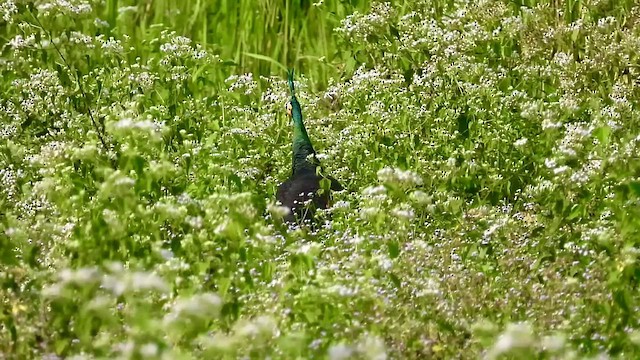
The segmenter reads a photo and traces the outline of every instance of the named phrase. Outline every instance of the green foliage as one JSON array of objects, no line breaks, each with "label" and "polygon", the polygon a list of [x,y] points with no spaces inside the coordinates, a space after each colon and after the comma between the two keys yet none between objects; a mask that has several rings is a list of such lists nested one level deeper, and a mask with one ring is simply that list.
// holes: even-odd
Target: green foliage
[{"label": "green foliage", "polygon": [[[8,358],[286,358],[581,358],[602,355],[633,359],[640,351],[639,289],[640,189],[640,88],[640,7],[633,1],[401,1],[390,3],[351,1],[259,1],[107,2],[77,1],[0,1],[0,32],[5,44],[0,51],[0,276],[0,354]],[[275,205],[275,188],[290,175],[291,125],[283,109],[289,95],[283,65],[299,68],[295,92],[305,112],[305,124],[326,171],[345,185],[331,208],[317,214],[323,222],[317,229],[287,227],[280,221],[285,210]]]},{"label": "green foliage", "polygon": [[166,27],[173,29],[179,35],[190,37],[194,42],[206,46],[208,52],[221,56],[224,66],[214,70],[216,82],[222,80],[224,74],[233,73],[276,74],[287,66],[293,66],[307,74],[314,72],[313,80],[319,87],[326,83],[329,76],[334,76],[341,71],[342,58],[341,53],[335,46],[333,28],[340,24],[340,20],[356,9],[366,10],[370,0],[330,1],[291,0],[217,1],[170,1],[164,0],[149,2],[108,0],[99,10],[110,25],[107,30],[109,35],[128,35],[136,49],[156,37],[159,29]]}]

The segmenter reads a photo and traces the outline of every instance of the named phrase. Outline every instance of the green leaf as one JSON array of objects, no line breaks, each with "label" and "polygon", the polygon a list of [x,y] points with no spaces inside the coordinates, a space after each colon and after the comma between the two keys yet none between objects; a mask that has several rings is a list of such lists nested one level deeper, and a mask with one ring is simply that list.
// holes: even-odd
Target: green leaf
[{"label": "green leaf", "polygon": [[614,295],[613,297],[615,302],[624,313],[628,313],[631,310],[630,305],[632,302],[631,298],[627,291],[624,289],[619,289],[615,291],[614,290]]},{"label": "green leaf", "polygon": [[583,209],[584,209],[582,205],[577,204],[573,206],[570,213],[567,217],[568,220],[571,220],[577,218],[583,213]]},{"label": "green leaf", "polygon": [[394,284],[397,289],[401,288],[401,282],[399,278],[393,273],[389,273],[388,275],[391,280]]},{"label": "green leaf", "polygon": [[269,62],[279,67],[285,71],[287,70],[287,67],[283,64],[275,59],[271,57],[259,54],[254,53],[244,52],[243,54],[246,56],[256,59]]},{"label": "green leaf", "polygon": [[388,244],[388,252],[391,259],[394,259],[398,257],[400,252],[400,250],[398,242],[394,241],[389,241]]},{"label": "green leaf", "polygon": [[601,144],[606,145],[609,143],[611,131],[611,128],[607,126],[602,126],[604,127],[597,128],[594,132],[595,135]]},{"label": "green leaf", "polygon": [[23,131],[24,130],[28,127],[33,123],[33,117],[29,116],[26,120],[21,123],[21,127]]}]

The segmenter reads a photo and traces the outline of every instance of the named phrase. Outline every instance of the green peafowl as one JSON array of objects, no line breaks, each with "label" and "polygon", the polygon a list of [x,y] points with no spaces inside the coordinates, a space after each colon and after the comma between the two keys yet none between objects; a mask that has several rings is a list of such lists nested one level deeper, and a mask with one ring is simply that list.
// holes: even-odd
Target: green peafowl
[{"label": "green peafowl", "polygon": [[[293,120],[293,145],[292,176],[278,187],[277,194],[277,201],[291,210],[284,220],[291,223],[306,221],[313,222],[315,209],[326,209],[329,203],[330,197],[329,189],[339,191],[343,189],[340,183],[332,177],[322,176],[322,167],[317,157],[306,130],[304,124],[300,105],[295,95],[295,90],[293,78],[294,74],[292,68],[288,73],[288,83],[291,95],[291,99],[286,105],[287,116]],[[329,181],[329,186],[324,187],[320,184],[322,180]]]}]

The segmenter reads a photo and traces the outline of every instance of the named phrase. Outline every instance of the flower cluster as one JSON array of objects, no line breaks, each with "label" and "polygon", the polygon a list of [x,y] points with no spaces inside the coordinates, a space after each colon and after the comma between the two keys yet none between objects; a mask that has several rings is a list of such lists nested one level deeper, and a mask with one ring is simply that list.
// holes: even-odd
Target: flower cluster
[{"label": "flower cluster", "polygon": [[93,9],[89,1],[77,0],[56,0],[52,1],[45,1],[40,3],[37,7],[39,12],[40,12],[47,16],[58,14],[73,15],[77,16],[82,15],[87,15],[92,13]]}]

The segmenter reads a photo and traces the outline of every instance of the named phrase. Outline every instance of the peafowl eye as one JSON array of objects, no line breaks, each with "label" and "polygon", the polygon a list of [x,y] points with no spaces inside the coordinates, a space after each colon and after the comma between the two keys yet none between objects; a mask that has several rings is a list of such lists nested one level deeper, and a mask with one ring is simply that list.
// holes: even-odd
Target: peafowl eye
[{"label": "peafowl eye", "polygon": [[292,159],[292,175],[277,188],[277,201],[291,210],[284,220],[291,223],[298,222],[313,221],[316,209],[326,209],[329,204],[331,193],[322,187],[321,182],[330,181],[329,190],[338,191],[344,189],[337,180],[328,176],[323,176],[322,168],[305,128],[300,105],[295,95],[295,89],[293,79],[293,70],[288,71],[288,81],[291,97],[285,106],[288,117],[292,119],[293,124]]}]

